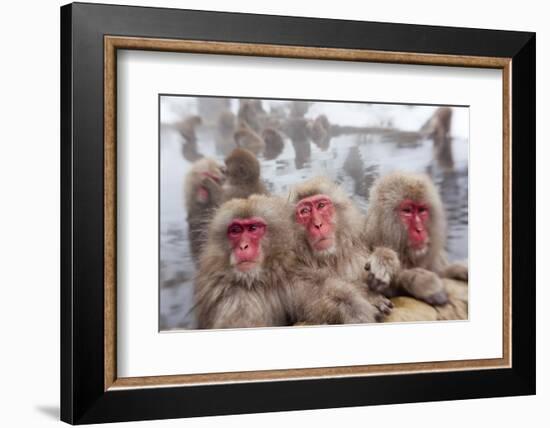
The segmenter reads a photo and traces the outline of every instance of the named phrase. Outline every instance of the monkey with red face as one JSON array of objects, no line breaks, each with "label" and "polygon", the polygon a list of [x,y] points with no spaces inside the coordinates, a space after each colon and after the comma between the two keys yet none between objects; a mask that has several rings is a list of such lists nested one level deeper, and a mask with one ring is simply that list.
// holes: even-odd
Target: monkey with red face
[{"label": "monkey with red face", "polygon": [[441,278],[450,278],[464,281],[468,281],[468,268],[460,264],[449,264],[445,253],[446,233],[446,222],[442,203],[436,188],[427,176],[419,174],[395,172],[379,179],[373,186],[370,193],[366,227],[366,238],[369,245],[390,247],[398,254],[402,269],[389,284],[374,288],[390,296],[404,293],[434,305],[445,305],[449,299],[448,293]]},{"label": "monkey with red face", "polygon": [[[372,322],[379,320],[383,314],[387,314],[391,311],[392,303],[380,293],[368,290],[367,282],[387,284],[399,267],[399,261],[394,251],[380,247],[370,252],[364,238],[365,218],[342,189],[325,177],[317,177],[295,187],[291,194],[291,202],[295,205],[294,217],[297,234],[297,271],[306,283],[318,285],[317,293],[323,296],[318,308],[308,308],[317,312],[311,316],[316,320],[327,323]],[[333,306],[339,306],[343,309],[338,313],[333,310]],[[368,262],[371,271],[365,272],[364,267]],[[327,319],[328,314],[333,318]]]},{"label": "monkey with red face", "polygon": [[187,219],[189,230],[189,238],[191,253],[194,261],[197,261],[203,245],[206,239],[206,234],[209,222],[213,215],[215,210],[221,203],[223,199],[223,184],[225,180],[225,172],[223,166],[217,163],[214,159],[208,158],[203,158],[193,164],[184,181],[184,197],[187,213]]},{"label": "monkey with red face", "polygon": [[292,227],[284,199],[259,195],[253,195],[246,199],[233,199],[223,204],[218,210],[210,225],[207,243],[201,256],[195,284],[195,294],[196,310],[199,328],[232,328],[282,326],[290,324],[290,311],[287,305],[285,289],[290,286],[292,267],[294,261],[293,238],[289,231]]}]

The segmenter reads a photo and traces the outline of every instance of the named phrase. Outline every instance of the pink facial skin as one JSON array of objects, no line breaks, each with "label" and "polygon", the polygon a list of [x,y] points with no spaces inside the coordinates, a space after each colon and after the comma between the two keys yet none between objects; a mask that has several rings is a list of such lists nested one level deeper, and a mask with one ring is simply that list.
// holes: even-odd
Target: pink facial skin
[{"label": "pink facial skin", "polygon": [[[199,202],[204,203],[208,202],[209,198],[209,193],[208,189],[204,186],[199,186],[197,192],[197,198]],[[202,176],[210,178],[220,185],[221,182],[221,177],[218,176],[210,172],[206,171],[201,173]]]},{"label": "pink facial skin", "polygon": [[260,241],[266,232],[267,226],[265,220],[259,217],[253,217],[244,219],[235,218],[228,227],[227,231],[227,235],[232,247],[237,270],[244,272],[251,270],[260,262],[261,256],[261,250]]},{"label": "pink facial skin", "polygon": [[322,251],[330,249],[334,244],[334,206],[330,198],[327,195],[320,194],[302,199],[297,205],[295,212],[295,218],[297,223],[302,225],[306,229],[308,241],[311,247],[315,251]]},{"label": "pink facial skin", "polygon": [[407,228],[409,239],[409,243],[413,249],[421,249],[427,245],[429,236],[427,231],[426,224],[430,216],[429,206],[426,203],[418,202],[411,200],[405,200],[399,205],[398,209],[399,215],[402,222]]}]

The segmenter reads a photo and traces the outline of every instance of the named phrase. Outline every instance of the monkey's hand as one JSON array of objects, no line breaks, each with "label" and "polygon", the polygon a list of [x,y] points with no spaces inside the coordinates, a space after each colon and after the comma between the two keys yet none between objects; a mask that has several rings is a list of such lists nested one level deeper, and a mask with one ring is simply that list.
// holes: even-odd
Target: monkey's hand
[{"label": "monkey's hand", "polygon": [[468,267],[462,264],[458,263],[454,263],[446,267],[443,271],[441,275],[442,277],[447,278],[454,279],[466,282],[468,282]]},{"label": "monkey's hand", "polygon": [[365,266],[365,270],[368,272],[367,277],[367,283],[370,289],[371,290],[378,293],[383,293],[388,291],[392,280],[400,269],[400,264],[398,256],[396,252],[386,247],[377,247],[369,256],[368,260]]},{"label": "monkey's hand", "polygon": [[208,202],[216,206],[221,204],[222,200],[222,196],[223,192],[222,187],[220,184],[210,177],[207,176],[202,179],[201,183],[201,187],[205,189],[208,194]]},{"label": "monkey's hand", "polygon": [[447,303],[448,299],[448,295],[443,282],[439,276],[435,273],[422,268],[404,269],[397,276],[396,280],[401,289],[415,298],[422,300],[432,305],[443,305]]},{"label": "monkey's hand", "polygon": [[376,317],[378,321],[382,321],[384,317],[390,315],[392,311],[394,306],[391,300],[380,294],[370,293],[368,295],[368,300],[381,312]]}]

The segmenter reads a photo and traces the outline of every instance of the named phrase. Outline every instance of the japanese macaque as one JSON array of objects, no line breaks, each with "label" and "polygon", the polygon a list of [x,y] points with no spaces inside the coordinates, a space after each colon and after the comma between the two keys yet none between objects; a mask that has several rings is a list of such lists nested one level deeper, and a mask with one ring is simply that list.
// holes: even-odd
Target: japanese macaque
[{"label": "japanese macaque", "polygon": [[312,103],[311,102],[303,101],[292,101],[290,105],[290,116],[292,117],[299,118],[303,118],[307,113],[312,105]]},{"label": "japanese macaque", "polygon": [[219,134],[227,137],[233,137],[236,127],[236,120],[235,116],[231,111],[227,110],[227,111],[222,112],[218,118],[217,125],[217,129]]},{"label": "japanese macaque", "polygon": [[228,155],[233,149],[237,147],[236,143],[234,139],[234,135],[236,128],[236,117],[231,111],[227,110],[220,114],[217,120],[216,133],[215,137],[216,151],[224,155]]},{"label": "japanese macaque", "polygon": [[[367,286],[369,280],[376,288],[389,284],[393,276],[399,269],[399,261],[396,253],[388,248],[379,247],[370,252],[364,241],[365,218],[341,188],[324,177],[316,177],[294,187],[290,200],[295,208],[294,216],[297,233],[296,254],[298,262],[297,273],[308,283],[319,284],[319,293],[324,297],[316,316],[326,323],[345,322],[373,322],[379,320],[383,314],[387,314],[391,311],[392,303],[379,293],[369,290]],[[341,312],[327,311],[333,305],[341,306]],[[323,319],[323,313],[329,314],[334,319]],[[366,264],[370,265],[367,273],[364,268]]]},{"label": "japanese macaque", "polygon": [[284,148],[284,141],[282,135],[276,130],[272,128],[267,128],[262,131],[261,136],[265,142],[265,146],[264,157],[268,160],[276,159],[282,152]]},{"label": "japanese macaque", "polygon": [[392,281],[374,289],[390,296],[401,294],[409,295],[433,305],[444,305],[449,301],[449,294],[441,278],[451,278],[463,281],[468,281],[468,268],[462,264],[448,264],[445,251],[446,235],[446,222],[442,203],[436,188],[427,176],[419,174],[395,172],[378,179],[371,188],[366,226],[366,239],[370,246],[384,246],[392,249],[398,254],[402,269],[394,276]]},{"label": "japanese macaque", "polygon": [[448,136],[450,131],[452,115],[452,109],[449,107],[439,107],[422,127],[421,132],[425,133],[430,137],[438,139],[441,139]]},{"label": "japanese macaque", "polygon": [[180,133],[185,139],[189,143],[195,143],[197,140],[196,132],[196,128],[202,124],[202,120],[200,116],[190,116],[181,121],[176,123],[176,127]]},{"label": "japanese macaque", "polygon": [[226,181],[223,187],[223,199],[227,200],[235,198],[246,198],[253,194],[268,194],[267,190],[261,179],[261,174],[260,163],[254,154],[246,149],[236,148],[231,153],[225,160],[226,170]]},{"label": "japanese macaque", "polygon": [[330,145],[331,134],[331,126],[326,115],[320,115],[312,122],[308,122],[308,129],[312,140],[320,149],[324,151],[328,149]]},{"label": "japanese macaque", "polygon": [[452,109],[448,107],[439,107],[434,113],[429,120],[425,123],[420,131],[433,140],[433,156],[439,166],[447,171],[454,169],[454,161],[452,151],[452,140],[450,136],[450,131],[452,115]]},{"label": "japanese macaque", "polygon": [[238,118],[241,123],[243,122],[255,132],[257,133],[261,131],[263,123],[265,119],[266,113],[263,108],[261,100],[257,99],[240,99],[240,105],[238,113]]},{"label": "japanese macaque", "polygon": [[241,122],[240,126],[234,134],[234,138],[237,145],[239,147],[249,150],[256,155],[259,154],[265,150],[265,143],[261,136],[259,135],[244,122]]},{"label": "japanese macaque", "polygon": [[308,120],[301,117],[291,117],[285,121],[283,128],[283,132],[288,136],[292,143],[295,153],[295,165],[297,169],[302,169],[311,158],[311,145],[309,137],[308,124]]},{"label": "japanese macaque", "polygon": [[294,258],[293,247],[292,224],[285,201],[279,198],[260,195],[254,195],[247,199],[232,199],[219,208],[210,225],[206,245],[200,259],[198,272],[195,283],[195,306],[199,328],[234,328],[280,326],[291,324],[284,289],[290,287],[290,275]]},{"label": "japanese macaque", "polygon": [[216,208],[221,204],[223,192],[222,186],[225,179],[224,168],[214,160],[209,158],[203,158],[193,164],[191,169],[185,178],[184,187],[184,193],[187,212],[187,219],[189,230],[189,239],[191,252],[193,260],[197,261],[202,247],[205,242],[208,224]]}]

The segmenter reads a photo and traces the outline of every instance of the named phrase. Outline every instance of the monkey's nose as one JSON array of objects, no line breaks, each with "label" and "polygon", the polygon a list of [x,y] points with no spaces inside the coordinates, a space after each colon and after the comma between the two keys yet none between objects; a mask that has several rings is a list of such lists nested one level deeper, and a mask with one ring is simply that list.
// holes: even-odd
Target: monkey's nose
[{"label": "monkey's nose", "polygon": [[313,225],[318,229],[320,229],[322,227],[322,223],[318,223]]},{"label": "monkey's nose", "polygon": [[248,248],[248,244],[241,244],[240,246],[240,250],[246,250]]}]

